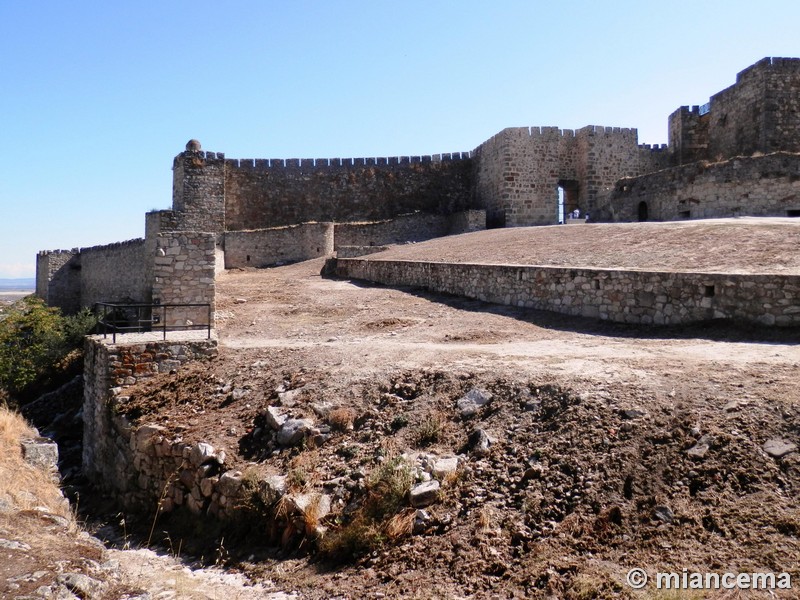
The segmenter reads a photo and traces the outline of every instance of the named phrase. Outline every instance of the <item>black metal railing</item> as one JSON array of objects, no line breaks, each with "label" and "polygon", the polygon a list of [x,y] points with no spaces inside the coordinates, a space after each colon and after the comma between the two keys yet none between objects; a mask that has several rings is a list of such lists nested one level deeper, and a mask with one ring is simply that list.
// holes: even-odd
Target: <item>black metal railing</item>
[{"label": "black metal railing", "polygon": [[[117,334],[162,331],[164,341],[168,331],[199,330],[207,329],[207,338],[211,338],[212,318],[211,305],[207,303],[157,304],[131,303],[129,304],[100,302],[95,304],[95,313],[98,317],[98,325],[99,331],[105,338],[110,333],[115,344]],[[185,324],[176,324],[175,313],[178,309],[183,310],[188,309],[205,309],[205,323],[193,322],[187,318]],[[196,318],[199,313],[203,317],[201,310],[192,311],[192,315]]]}]

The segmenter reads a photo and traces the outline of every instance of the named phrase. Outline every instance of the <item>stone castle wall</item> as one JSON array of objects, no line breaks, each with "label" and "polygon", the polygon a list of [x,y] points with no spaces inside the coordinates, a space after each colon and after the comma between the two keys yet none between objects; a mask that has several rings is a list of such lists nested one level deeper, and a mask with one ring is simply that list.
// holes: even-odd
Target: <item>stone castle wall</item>
[{"label": "stone castle wall", "polygon": [[[210,233],[188,232],[165,232],[156,236],[156,253],[153,263],[152,301],[162,304],[210,304],[212,319],[215,308],[216,235]],[[167,326],[196,326],[208,324],[208,309],[204,307],[187,307],[183,308],[170,309]]]},{"label": "stone castle wall", "polygon": [[67,314],[77,313],[81,306],[81,298],[79,249],[71,250],[41,251],[37,254],[36,267],[36,295],[48,305],[57,307]]},{"label": "stone castle wall", "polygon": [[91,306],[97,302],[149,302],[150,289],[146,285],[149,279],[148,270],[149,266],[144,254],[144,239],[135,239],[126,242],[80,249],[80,270],[81,306]]},{"label": "stone castle wall", "polygon": [[173,210],[180,215],[178,228],[214,232],[261,229],[311,222],[344,222],[388,219],[400,214],[418,211],[446,214],[469,208],[471,160],[468,152],[430,156],[388,158],[259,160],[249,159],[227,159],[220,153],[187,150],[176,157],[174,163]]},{"label": "stone castle wall", "polygon": [[780,151],[800,152],[800,58],[765,58],[737,74],[735,84],[713,95],[707,105],[680,108],[669,117],[670,147],[673,154],[673,164],[685,164],[692,161],[703,160],[719,161],[738,156],[749,156],[756,152],[769,153]]},{"label": "stone castle wall", "polygon": [[343,247],[368,247],[422,241],[451,234],[485,229],[485,211],[471,210],[447,215],[418,212],[380,221],[349,223],[304,223],[297,225],[255,230],[224,232],[224,268],[263,267],[302,261],[329,255]]},{"label": "stone castle wall", "polygon": [[608,201],[607,218],[616,221],[696,219],[738,216],[800,216],[800,154],[776,153],[765,156],[743,157],[712,164],[700,162],[667,169],[633,179],[624,179],[617,183]]},{"label": "stone castle wall", "polygon": [[248,231],[232,231],[224,233],[224,256],[225,268],[264,267],[279,264],[302,261],[332,254],[334,250],[334,223],[305,223],[298,225]]},{"label": "stone castle wall", "polygon": [[795,302],[800,290],[800,276],[624,271],[599,269],[440,263],[367,259],[336,259],[336,276],[365,280],[389,285],[412,286],[496,303],[632,324],[684,324],[712,319],[725,319],[779,326],[800,326],[800,309]]},{"label": "stone castle wall", "polygon": [[514,128],[505,129],[477,148],[474,153],[474,186],[477,206],[486,207],[489,226],[514,226],[552,224],[558,221],[558,187],[574,187],[578,194],[565,205],[566,212],[578,207],[584,214],[595,209],[599,199],[620,177],[637,175],[668,165],[668,155],[665,147],[639,146],[636,129],[594,127],[590,126],[576,131],[559,129],[554,127]]},{"label": "stone castle wall", "polygon": [[150,266],[145,256],[145,240],[140,239],[67,251],[61,250],[40,252],[37,257],[37,285],[36,294],[50,305],[59,307],[67,314],[76,313],[81,307],[91,307],[97,302],[149,302]]}]

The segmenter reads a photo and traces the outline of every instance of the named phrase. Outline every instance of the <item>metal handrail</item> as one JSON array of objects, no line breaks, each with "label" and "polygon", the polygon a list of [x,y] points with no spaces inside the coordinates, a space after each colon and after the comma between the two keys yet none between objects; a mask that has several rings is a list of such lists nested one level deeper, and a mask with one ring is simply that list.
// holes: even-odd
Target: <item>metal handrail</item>
[{"label": "metal handrail", "polygon": [[[162,330],[164,341],[168,331],[193,330],[207,329],[207,339],[211,339],[212,317],[210,303],[171,303],[163,304],[127,303],[129,304],[99,302],[94,304],[94,311],[99,317],[98,324],[101,328],[105,339],[110,332],[112,336],[112,342],[116,344],[116,334]],[[203,308],[207,308],[207,319],[205,324],[168,325],[168,310],[179,308]],[[135,310],[135,317],[132,321],[126,318],[125,323],[133,322],[133,325],[121,325],[109,319],[109,315],[113,315],[125,310]]]}]

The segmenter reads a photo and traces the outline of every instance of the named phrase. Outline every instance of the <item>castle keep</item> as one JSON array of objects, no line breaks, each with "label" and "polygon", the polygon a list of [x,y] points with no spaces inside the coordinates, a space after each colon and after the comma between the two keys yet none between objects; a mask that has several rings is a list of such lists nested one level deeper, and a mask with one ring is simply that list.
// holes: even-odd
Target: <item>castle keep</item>
[{"label": "castle keep", "polygon": [[[223,153],[203,151],[195,139],[174,159],[172,209],[146,213],[144,238],[92,248],[40,252],[37,258],[37,295],[69,312],[96,302],[207,303],[214,305],[214,273],[223,268],[260,267],[339,253],[340,257],[367,253],[388,244],[416,241],[486,228],[556,224],[559,219],[559,189],[566,213],[576,209],[598,221],[664,220],[743,215],[800,216],[800,58],[765,58],[738,74],[735,84],[713,96],[705,106],[681,107],[669,116],[669,146],[639,145],[636,129],[590,126],[573,131],[549,127],[506,128],[470,152],[423,156],[341,159],[228,159]],[[193,321],[189,310],[175,321]]]}]

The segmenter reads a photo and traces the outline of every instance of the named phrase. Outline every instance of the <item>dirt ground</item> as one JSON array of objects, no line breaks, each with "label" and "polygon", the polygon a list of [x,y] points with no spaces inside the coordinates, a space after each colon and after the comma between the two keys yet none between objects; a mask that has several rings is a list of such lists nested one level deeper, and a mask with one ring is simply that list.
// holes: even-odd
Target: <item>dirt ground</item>
[{"label": "dirt ground", "polygon": [[[353,555],[322,559],[316,540],[295,535],[276,542],[254,522],[247,533],[223,534],[202,546],[200,529],[182,539],[173,533],[171,516],[158,519],[156,542],[167,555],[178,546],[251,578],[265,594],[284,592],[298,598],[797,598],[800,584],[800,455],[799,332],[713,323],[687,327],[645,328],[604,323],[405,289],[320,278],[322,259],[278,268],[223,272],[217,281],[218,359],[153,379],[132,391],[131,417],[141,423],[159,423],[186,440],[205,441],[226,452],[228,463],[245,472],[290,474],[302,490],[329,494],[334,511],[322,521],[329,537],[342,529],[368,498],[370,476],[397,456],[416,466],[459,454],[458,470],[443,477],[438,501],[420,511],[405,505],[397,515],[408,527],[383,531],[385,542]],[[507,230],[477,234],[482,259],[557,265],[571,251],[577,263],[595,256],[594,266],[648,265],[667,269],[668,243],[697,267],[797,272],[798,225],[779,220],[749,229],[737,218],[715,233],[719,223],[632,228],[621,238],[599,225],[541,228],[535,252],[520,242],[530,232]],[[626,573],[635,566],[655,572],[791,572],[794,590],[674,592],[656,590],[652,582],[638,592],[626,584]],[[331,428],[320,446],[280,447],[264,420],[268,406]],[[392,258],[458,259],[464,236],[391,249]],[[127,572],[147,573],[154,598],[167,589],[155,566],[139,556]],[[589,244],[554,247],[553,230],[594,231]],[[240,586],[202,592],[188,585],[185,598],[247,597]],[[463,412],[456,402],[475,389],[491,400],[471,414]],[[94,532],[122,547],[119,529]],[[153,522],[130,520],[129,527],[148,530]]]}]

